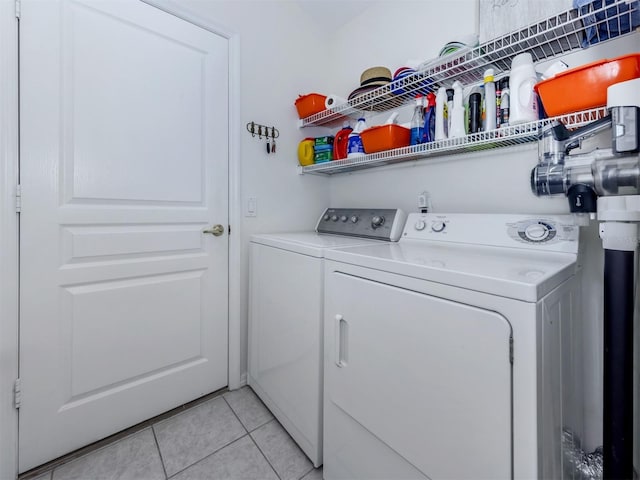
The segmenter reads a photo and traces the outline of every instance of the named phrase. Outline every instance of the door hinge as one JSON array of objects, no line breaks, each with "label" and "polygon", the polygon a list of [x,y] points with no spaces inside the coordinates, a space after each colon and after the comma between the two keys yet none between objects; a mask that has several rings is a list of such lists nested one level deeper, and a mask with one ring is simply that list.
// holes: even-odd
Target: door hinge
[{"label": "door hinge", "polygon": [[509,358],[510,364],[512,364],[513,366],[514,360],[514,343],[513,338],[514,337],[510,336],[509,341]]},{"label": "door hinge", "polygon": [[21,17],[21,0],[15,0],[15,15],[17,19],[20,19]]},{"label": "door hinge", "polygon": [[16,195],[15,193],[16,199],[16,204],[15,202],[16,208],[16,212],[20,213],[21,212],[22,202],[22,191],[21,186],[19,183],[16,187]]},{"label": "door hinge", "polygon": [[231,235],[231,227],[232,226],[228,225],[228,235]]},{"label": "door hinge", "polygon": [[18,410],[21,406],[22,397],[21,386],[21,382],[20,378],[17,378],[14,383],[14,407]]}]

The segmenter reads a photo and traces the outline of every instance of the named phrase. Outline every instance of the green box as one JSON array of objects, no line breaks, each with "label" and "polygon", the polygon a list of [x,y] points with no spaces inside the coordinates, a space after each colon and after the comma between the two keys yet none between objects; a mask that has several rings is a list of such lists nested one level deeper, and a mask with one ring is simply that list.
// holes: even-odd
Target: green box
[{"label": "green box", "polygon": [[334,140],[334,136],[325,136],[321,137],[316,137],[315,140],[315,146],[328,145],[333,145]]},{"label": "green box", "polygon": [[324,151],[318,152],[314,154],[314,162],[316,163],[320,163],[330,161],[333,159],[333,155],[332,151],[328,150]]}]

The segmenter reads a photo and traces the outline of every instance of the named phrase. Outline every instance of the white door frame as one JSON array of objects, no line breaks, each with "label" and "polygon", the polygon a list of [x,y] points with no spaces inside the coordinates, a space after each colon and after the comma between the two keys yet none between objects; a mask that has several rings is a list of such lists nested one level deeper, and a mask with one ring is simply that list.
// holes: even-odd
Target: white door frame
[{"label": "white door frame", "polygon": [[[18,33],[15,0],[0,0],[0,479],[16,478],[18,470],[18,414],[13,404],[14,381],[18,376],[19,321],[18,314],[19,303],[18,290],[19,233],[16,210],[16,188],[18,177],[19,156],[18,51]],[[240,68],[240,55],[239,36],[234,32],[202,19],[185,8],[169,0],[141,0],[149,4],[227,39],[229,43],[229,159],[229,222],[233,230],[229,240],[229,338],[228,381],[229,389],[239,388],[242,384],[240,368],[241,308],[241,270],[230,266],[240,266],[241,240],[240,140],[239,129],[233,127],[239,124],[240,104],[239,80]]]}]

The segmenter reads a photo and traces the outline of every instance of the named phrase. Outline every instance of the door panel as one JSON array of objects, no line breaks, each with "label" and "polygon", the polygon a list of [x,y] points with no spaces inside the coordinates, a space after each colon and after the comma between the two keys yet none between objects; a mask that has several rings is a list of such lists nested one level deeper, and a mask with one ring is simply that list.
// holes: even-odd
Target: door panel
[{"label": "door panel", "polygon": [[[182,43],[193,39],[177,38],[130,23],[130,18],[114,17],[112,13],[75,3],[67,16],[70,26],[64,30],[63,51],[70,53],[62,71],[68,104],[63,109],[66,124],[65,139],[67,143],[65,163],[65,203],[92,200],[135,202],[191,203],[201,205],[204,201],[203,174],[205,160],[205,132],[201,123],[207,103],[206,74],[207,46],[200,43]],[[161,178],[172,178],[173,182],[150,182],[150,172]],[[150,118],[154,128],[148,128]]]},{"label": "door panel", "polygon": [[21,472],[227,385],[228,236],[203,235],[202,230],[214,223],[228,224],[228,44],[224,38],[138,1],[23,0],[20,34],[21,62],[21,180],[23,195],[21,219],[21,309],[20,368],[24,401],[20,410],[20,468]]},{"label": "door panel", "polygon": [[[509,356],[510,324],[505,318],[494,312],[338,272],[330,271],[326,284],[325,339],[325,438],[342,439],[354,421],[428,478],[437,479],[451,478],[486,479],[511,478],[511,367]],[[358,445],[339,454],[345,458],[361,455]],[[362,472],[352,472],[353,477],[363,478]],[[346,414],[352,423],[339,419]]]}]

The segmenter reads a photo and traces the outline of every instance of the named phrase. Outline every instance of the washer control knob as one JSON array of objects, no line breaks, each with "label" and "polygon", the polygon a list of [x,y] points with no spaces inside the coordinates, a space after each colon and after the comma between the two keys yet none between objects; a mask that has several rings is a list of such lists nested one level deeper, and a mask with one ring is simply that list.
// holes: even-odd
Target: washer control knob
[{"label": "washer control knob", "polygon": [[420,231],[424,230],[426,226],[425,220],[419,219],[415,224],[414,226],[415,230]]},{"label": "washer control knob", "polygon": [[382,216],[374,216],[372,219],[371,224],[374,229],[379,227],[383,225],[385,220],[386,219]]},{"label": "washer control knob", "polygon": [[340,219],[342,222],[346,222],[348,219],[348,217],[344,215],[340,217]]},{"label": "washer control knob", "polygon": [[325,214],[323,218],[324,221],[329,221],[331,217],[329,216],[331,215]]},{"label": "washer control knob", "polygon": [[359,219],[358,216],[354,215],[350,217],[350,219],[352,223],[357,223]]},{"label": "washer control knob", "polygon": [[445,229],[446,225],[445,222],[441,221],[434,221],[433,223],[432,221],[431,230],[434,232],[441,232]]},{"label": "washer control knob", "polygon": [[549,229],[546,225],[539,223],[535,223],[526,227],[525,231],[525,235],[529,240],[534,241],[541,241],[545,239],[549,234]]},{"label": "washer control knob", "polygon": [[331,218],[332,221],[336,222],[338,220],[338,216],[336,215],[332,215]]}]

